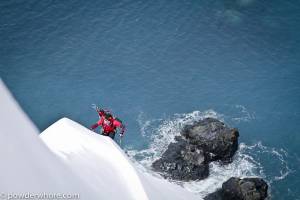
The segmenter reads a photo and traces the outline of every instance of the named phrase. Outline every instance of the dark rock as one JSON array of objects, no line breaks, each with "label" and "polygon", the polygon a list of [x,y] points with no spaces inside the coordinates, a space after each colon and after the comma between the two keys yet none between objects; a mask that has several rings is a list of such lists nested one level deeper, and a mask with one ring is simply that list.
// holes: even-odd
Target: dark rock
[{"label": "dark rock", "polygon": [[177,180],[184,180],[186,181],[191,180],[202,179],[208,176],[208,166],[204,152],[200,149],[199,149],[194,145],[188,145],[186,140],[181,139],[177,138],[177,143],[171,143],[166,151],[162,156],[161,159],[157,160],[152,164],[153,168],[162,173],[163,176],[171,178]]},{"label": "dark rock", "polygon": [[200,148],[204,150],[207,155],[208,161],[213,161],[220,160],[224,162],[231,162],[231,159],[238,147],[238,139],[239,133],[237,129],[228,127],[222,122],[216,119],[211,118],[207,118],[192,125],[186,126],[180,134],[191,144],[195,144]]},{"label": "dark rock", "polygon": [[238,141],[237,139],[239,135],[237,129],[232,129],[228,127],[223,123],[216,119],[211,118],[207,118],[188,126],[184,127],[180,136],[175,137],[175,143],[171,143],[160,159],[156,160],[152,165],[155,170],[160,172],[165,176],[177,180],[194,180],[206,178],[209,174],[209,170],[208,166],[209,162],[219,160],[223,162],[230,162],[232,157],[238,148]]},{"label": "dark rock", "polygon": [[222,189],[208,195],[205,199],[206,200],[218,199],[219,200],[262,200],[266,199],[268,194],[267,195],[268,186],[266,182],[262,179],[260,178],[246,178],[242,179],[234,177],[233,177],[228,180],[222,184]]}]

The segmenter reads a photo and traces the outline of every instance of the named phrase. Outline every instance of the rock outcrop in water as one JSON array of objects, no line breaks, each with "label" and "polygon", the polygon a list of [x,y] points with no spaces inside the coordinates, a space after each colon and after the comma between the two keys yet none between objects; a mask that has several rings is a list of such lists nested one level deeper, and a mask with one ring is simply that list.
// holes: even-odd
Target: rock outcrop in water
[{"label": "rock outcrop in water", "polygon": [[207,158],[204,151],[200,149],[196,147],[198,146],[189,144],[187,141],[178,137],[176,138],[177,142],[175,143],[171,143],[160,159],[154,162],[152,166],[158,171],[163,172],[162,175],[169,177],[176,180],[182,180],[186,181],[206,178],[209,173]]},{"label": "rock outcrop in water", "polygon": [[239,133],[237,129],[228,127],[222,122],[216,119],[210,118],[206,118],[191,125],[185,126],[180,135],[175,138],[176,142],[169,145],[167,150],[163,154],[161,158],[155,161],[152,165],[154,169],[160,172],[165,176],[177,180],[184,180],[186,181],[206,178],[209,174],[209,170],[208,166],[209,162],[218,160],[226,163],[231,162],[232,157],[238,148],[238,139]]},{"label": "rock outcrop in water", "polygon": [[[209,175],[209,170],[208,163],[214,161],[219,161],[225,164],[231,162],[234,154],[237,150],[239,133],[237,129],[228,127],[222,122],[216,119],[211,118],[207,118],[190,125],[185,126],[181,132],[180,136],[175,137],[175,142],[170,144],[160,159],[156,160],[152,165],[154,169],[162,173],[163,176],[176,180],[181,180],[186,181],[204,179]],[[267,196],[268,186],[264,180],[259,178],[246,178],[242,179],[233,177],[223,183],[222,188],[204,198],[207,200],[264,200]]]},{"label": "rock outcrop in water", "polygon": [[222,188],[215,192],[210,194],[203,199],[206,200],[264,200],[267,196],[268,185],[267,184],[263,179],[257,178],[246,178],[242,179],[234,177],[232,177],[227,181],[222,184]]}]

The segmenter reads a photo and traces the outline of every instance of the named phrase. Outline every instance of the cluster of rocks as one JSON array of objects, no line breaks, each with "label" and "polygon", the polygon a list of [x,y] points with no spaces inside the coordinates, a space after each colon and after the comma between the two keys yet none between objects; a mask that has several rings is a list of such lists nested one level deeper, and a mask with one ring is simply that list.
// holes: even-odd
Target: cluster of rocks
[{"label": "cluster of rocks", "polygon": [[[209,163],[213,161],[218,161],[224,164],[230,163],[234,154],[238,148],[238,141],[239,133],[237,129],[228,127],[222,122],[213,118],[207,118],[184,127],[179,136],[175,136],[175,142],[170,144],[167,149],[163,154],[160,159],[156,160],[152,165],[153,169],[161,173],[164,177],[176,180],[186,181],[195,180],[200,180],[209,176]],[[262,186],[260,179],[243,179],[233,178],[224,183],[221,189],[215,193],[211,194],[208,198],[213,199],[212,196],[218,196],[219,199],[264,199],[265,198],[264,194],[267,194],[267,186],[266,184]],[[234,198],[227,198],[231,192],[235,194]],[[232,186],[239,186],[238,189],[231,187]],[[257,190],[259,192],[252,192]],[[252,195],[253,198],[248,197]]]},{"label": "cluster of rocks", "polygon": [[203,199],[206,200],[262,200],[266,198],[267,198],[268,194],[267,195],[268,186],[266,182],[262,179],[258,178],[246,178],[242,179],[234,177],[232,177],[227,181],[222,184],[222,188],[213,193],[210,194]]},{"label": "cluster of rocks", "polygon": [[192,125],[187,125],[181,132],[180,136],[175,137],[175,143],[171,143],[160,159],[156,160],[152,165],[155,170],[161,172],[165,176],[177,180],[185,180],[183,181],[203,179],[209,175],[209,168],[208,166],[209,162],[216,161],[218,160],[225,163],[231,162],[232,158],[238,147],[238,139],[239,133],[237,129],[228,127],[222,122],[216,119],[210,118],[205,119],[197,122]]}]

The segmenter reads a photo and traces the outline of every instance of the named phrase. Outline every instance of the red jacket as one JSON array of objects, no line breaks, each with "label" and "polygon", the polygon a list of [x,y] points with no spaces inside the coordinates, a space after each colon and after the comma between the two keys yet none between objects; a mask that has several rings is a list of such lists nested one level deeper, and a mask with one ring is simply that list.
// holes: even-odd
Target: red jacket
[{"label": "red jacket", "polygon": [[120,134],[122,134],[123,135],[125,131],[125,126],[119,121],[113,117],[108,119],[106,118],[105,118],[104,114],[98,113],[100,118],[98,122],[90,127],[93,129],[97,128],[98,126],[102,126],[103,130],[104,133],[106,134],[115,133],[116,128],[121,128],[121,130]]}]

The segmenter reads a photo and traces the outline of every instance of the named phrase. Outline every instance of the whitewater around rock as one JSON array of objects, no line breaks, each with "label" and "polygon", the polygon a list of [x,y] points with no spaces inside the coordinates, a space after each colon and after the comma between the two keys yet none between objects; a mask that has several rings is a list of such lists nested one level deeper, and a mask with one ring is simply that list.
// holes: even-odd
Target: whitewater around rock
[{"label": "whitewater around rock", "polygon": [[239,133],[237,129],[228,127],[222,122],[213,118],[205,118],[191,125],[186,125],[181,131],[181,135],[175,137],[175,142],[170,144],[160,159],[156,160],[152,165],[154,169],[162,173],[163,176],[178,180],[183,180],[187,181],[192,180],[197,180],[206,178],[209,174],[209,163],[213,161],[221,161],[224,163],[232,162],[232,157],[237,150],[238,146],[238,139]]}]

